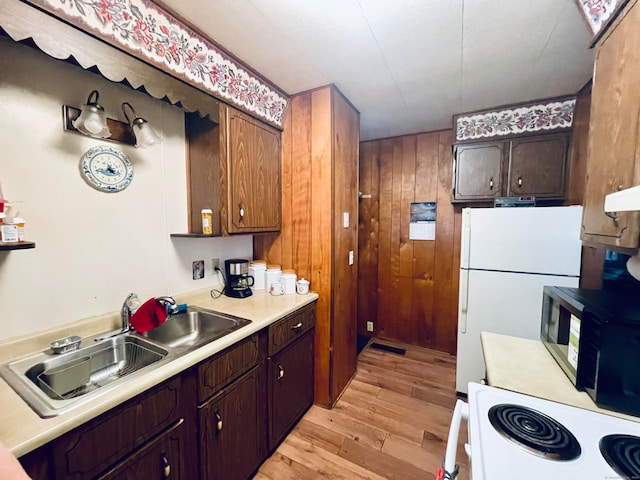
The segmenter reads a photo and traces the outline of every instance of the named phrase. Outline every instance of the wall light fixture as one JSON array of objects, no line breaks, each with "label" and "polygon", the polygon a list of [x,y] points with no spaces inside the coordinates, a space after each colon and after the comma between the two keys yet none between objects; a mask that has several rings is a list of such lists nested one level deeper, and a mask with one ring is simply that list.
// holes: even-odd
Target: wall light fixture
[{"label": "wall light fixture", "polygon": [[103,107],[98,103],[99,95],[98,90],[93,90],[89,95],[86,104],[82,107],[80,115],[76,119],[72,121],[73,126],[82,133],[97,138],[107,138],[111,136],[111,132],[107,124],[107,118]]},{"label": "wall light fixture", "polygon": [[[161,143],[162,139],[158,134],[151,126],[146,119],[138,116],[130,103],[124,102],[122,105],[122,111],[134,134],[136,141],[135,146],[138,148],[144,148]],[[133,118],[131,119],[125,107],[128,107]]]}]

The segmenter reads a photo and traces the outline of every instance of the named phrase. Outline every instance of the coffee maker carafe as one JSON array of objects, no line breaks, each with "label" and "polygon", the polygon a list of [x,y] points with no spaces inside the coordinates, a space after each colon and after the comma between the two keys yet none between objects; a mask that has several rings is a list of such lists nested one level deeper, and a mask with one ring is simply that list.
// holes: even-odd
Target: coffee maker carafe
[{"label": "coffee maker carafe", "polygon": [[225,261],[225,270],[226,286],[225,284],[224,294],[230,297],[243,298],[253,295],[250,288],[254,282],[254,278],[248,274],[249,263],[248,260],[242,259],[229,259]]}]

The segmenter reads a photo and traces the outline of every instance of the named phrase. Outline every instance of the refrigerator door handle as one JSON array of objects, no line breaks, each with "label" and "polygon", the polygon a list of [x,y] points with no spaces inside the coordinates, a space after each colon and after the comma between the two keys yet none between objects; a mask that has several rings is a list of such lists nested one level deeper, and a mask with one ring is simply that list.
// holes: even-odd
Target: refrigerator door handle
[{"label": "refrigerator door handle", "polygon": [[470,244],[471,230],[470,219],[471,213],[469,209],[463,209],[462,214],[462,225],[461,248],[461,268],[469,268],[470,260]]},{"label": "refrigerator door handle", "polygon": [[468,296],[469,284],[469,271],[465,269],[460,271],[460,309],[459,322],[458,329],[460,334],[465,334],[467,327]]}]

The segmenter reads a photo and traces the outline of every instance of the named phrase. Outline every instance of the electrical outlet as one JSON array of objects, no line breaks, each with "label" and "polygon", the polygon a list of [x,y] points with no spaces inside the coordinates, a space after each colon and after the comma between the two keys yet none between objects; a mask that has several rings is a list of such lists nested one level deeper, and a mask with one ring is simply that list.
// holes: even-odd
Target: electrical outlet
[{"label": "electrical outlet", "polygon": [[374,325],[372,321],[367,321],[366,325],[367,329],[367,331],[372,332],[373,332],[374,328]]},{"label": "electrical outlet", "polygon": [[217,270],[215,269],[220,267],[220,263],[219,258],[214,258],[211,260],[211,264],[212,272],[214,272]]}]

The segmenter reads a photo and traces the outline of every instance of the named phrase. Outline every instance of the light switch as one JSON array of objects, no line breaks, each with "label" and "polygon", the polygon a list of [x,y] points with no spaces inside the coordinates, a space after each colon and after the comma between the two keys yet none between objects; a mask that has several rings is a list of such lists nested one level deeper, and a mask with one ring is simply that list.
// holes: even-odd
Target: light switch
[{"label": "light switch", "polygon": [[343,227],[345,228],[349,228],[349,212],[343,212]]},{"label": "light switch", "polygon": [[349,265],[353,265],[354,263],[354,251],[350,250],[348,256]]}]

